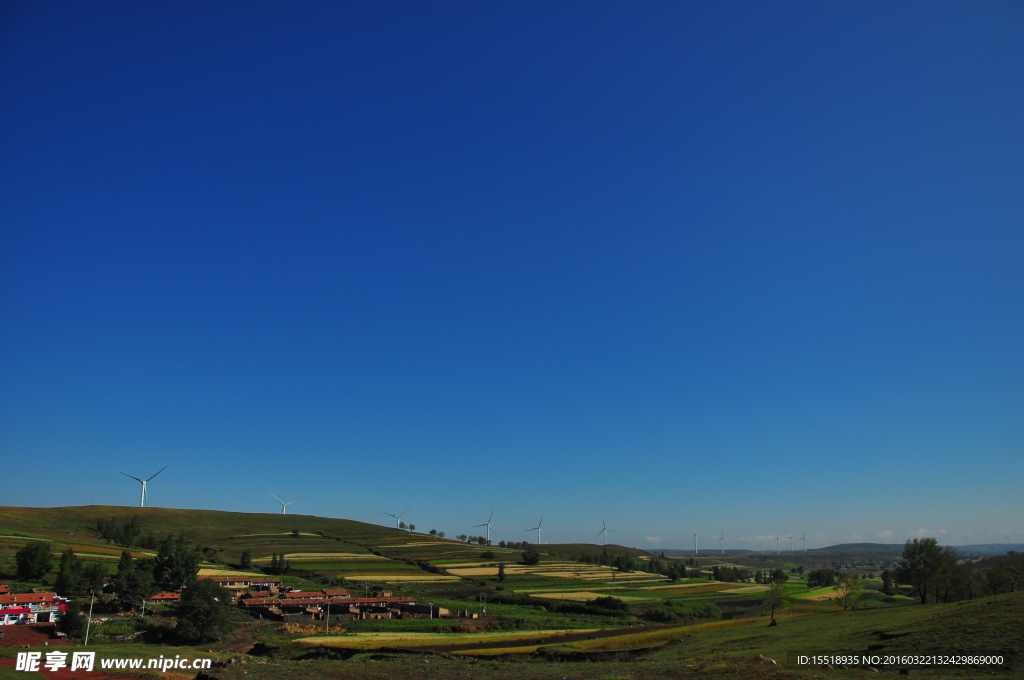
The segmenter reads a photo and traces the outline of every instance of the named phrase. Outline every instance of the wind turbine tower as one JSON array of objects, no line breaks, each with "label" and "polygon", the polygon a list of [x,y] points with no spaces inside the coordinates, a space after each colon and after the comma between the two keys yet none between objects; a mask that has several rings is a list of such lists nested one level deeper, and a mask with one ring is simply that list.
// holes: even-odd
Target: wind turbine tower
[{"label": "wind turbine tower", "polygon": [[492,529],[490,522],[493,516],[493,509],[489,516],[488,521],[480,525],[475,525],[474,528],[482,527],[486,527],[486,540],[490,543],[490,534],[493,529]]},{"label": "wind turbine tower", "polygon": [[717,537],[721,542],[721,551],[724,556],[724,529],[720,531],[720,535],[721,536]]},{"label": "wind turbine tower", "polygon": [[543,515],[542,515],[539,522],[537,527],[531,528],[524,531],[537,531],[537,544],[540,545],[542,535],[546,537],[546,532],[541,528],[543,520]]},{"label": "wind turbine tower", "polygon": [[608,528],[602,515],[602,523],[603,527],[601,531],[597,535],[597,537],[601,537],[603,534],[604,540],[604,545],[607,545],[607,536],[608,532],[615,533],[617,531]]},{"label": "wind turbine tower", "polygon": [[780,551],[779,543],[780,537],[778,536],[776,537],[777,543],[777,555],[780,554],[781,554]]},{"label": "wind turbine tower", "polygon": [[806,539],[805,541],[806,535],[804,531],[800,539],[803,545],[803,552],[806,553]]},{"label": "wind turbine tower", "polygon": [[697,555],[697,541],[698,533],[691,530],[692,535],[693,533],[694,539],[694,553],[696,557]]},{"label": "wind turbine tower", "polygon": [[276,499],[281,505],[281,514],[286,514],[286,508],[290,505],[298,502],[303,499],[300,499],[286,503],[282,501],[272,493],[269,494]]},{"label": "wind turbine tower", "polygon": [[408,512],[409,509],[411,509],[411,506],[401,513],[396,515],[392,513],[389,513],[383,510],[382,513],[393,517],[396,519],[396,528],[401,528],[401,517]]},{"label": "wind turbine tower", "polygon": [[793,552],[793,539],[794,535],[790,535],[786,538],[788,538],[790,542],[790,552]]},{"label": "wind turbine tower", "polygon": [[140,507],[145,507],[147,498],[147,484],[164,470],[168,467],[166,466],[149,478],[144,480],[125,473],[121,473],[141,483],[141,492]]}]

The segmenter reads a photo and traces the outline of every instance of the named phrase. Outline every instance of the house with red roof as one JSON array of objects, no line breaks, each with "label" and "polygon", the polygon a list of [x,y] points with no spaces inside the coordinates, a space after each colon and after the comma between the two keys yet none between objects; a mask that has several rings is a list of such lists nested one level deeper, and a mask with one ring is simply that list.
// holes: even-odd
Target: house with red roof
[{"label": "house with red roof", "polygon": [[56,622],[59,618],[60,612],[65,611],[69,600],[58,596],[52,592],[34,592],[19,594],[0,594],[0,625],[43,623]]}]

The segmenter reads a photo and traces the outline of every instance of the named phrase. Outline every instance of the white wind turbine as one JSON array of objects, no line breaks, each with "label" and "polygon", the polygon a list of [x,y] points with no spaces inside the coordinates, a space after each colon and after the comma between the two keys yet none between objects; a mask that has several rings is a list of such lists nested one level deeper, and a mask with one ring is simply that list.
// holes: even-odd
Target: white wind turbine
[{"label": "white wind turbine", "polygon": [[389,513],[383,510],[382,513],[393,517],[396,519],[396,528],[401,528],[401,517],[408,512],[409,509],[411,509],[411,505],[401,513],[397,514]]},{"label": "white wind turbine", "polygon": [[271,492],[267,492],[273,497],[281,504],[281,514],[286,514],[286,508],[290,505],[298,502],[304,499],[300,499],[286,503],[284,502]]},{"label": "white wind turbine", "polygon": [[724,529],[720,531],[720,536],[715,538],[718,538],[721,542],[721,551],[724,556]]},{"label": "white wind turbine", "polygon": [[145,507],[147,498],[147,484],[164,470],[168,467],[166,466],[149,478],[144,480],[125,473],[121,473],[141,483],[141,492],[140,507]]},{"label": "white wind turbine", "polygon": [[546,537],[546,532],[541,528],[543,520],[543,515],[542,515],[539,522],[537,527],[531,528],[524,531],[537,531],[537,544],[540,545],[542,535]]},{"label": "white wind turbine", "polygon": [[482,527],[486,527],[486,540],[490,543],[490,534],[493,530],[490,524],[490,522],[493,517],[493,509],[487,521],[480,525],[474,525],[474,528]]},{"label": "white wind turbine", "polygon": [[604,545],[607,545],[607,536],[608,532],[616,533],[616,530],[608,528],[602,515],[602,523],[603,527],[601,531],[597,535],[597,537],[601,537],[603,534]]},{"label": "white wind turbine", "polygon": [[695,557],[698,553],[697,552],[697,538],[699,534],[698,533],[691,530],[692,535],[693,533],[694,539],[694,551]]},{"label": "white wind turbine", "polygon": [[790,542],[790,552],[793,552],[793,539],[794,535],[790,535],[786,538],[788,538]]},{"label": "white wind turbine", "polygon": [[803,552],[806,553],[806,535],[804,531],[801,536],[800,539],[803,545]]},{"label": "white wind turbine", "polygon": [[781,538],[778,536],[776,536],[777,544],[777,554],[780,554],[779,539]]}]

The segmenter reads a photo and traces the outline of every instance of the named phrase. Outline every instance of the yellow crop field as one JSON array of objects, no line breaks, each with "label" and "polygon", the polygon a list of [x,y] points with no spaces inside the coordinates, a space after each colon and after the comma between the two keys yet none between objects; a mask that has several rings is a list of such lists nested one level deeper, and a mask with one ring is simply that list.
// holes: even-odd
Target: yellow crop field
[{"label": "yellow crop field", "polygon": [[[543,593],[537,592],[531,593],[531,597],[549,599],[563,599],[577,601],[583,601],[592,600],[601,597],[607,597],[608,594],[590,591],[566,591],[564,594],[560,591],[548,591]],[[648,598],[615,595],[616,598],[625,601],[642,601]]]},{"label": "yellow crop field", "polygon": [[442,646],[488,642],[504,642],[522,639],[594,632],[595,629],[577,630],[539,630],[506,632],[458,633],[370,632],[339,636],[319,636],[296,639],[295,643],[301,644],[359,649],[371,649],[383,647],[419,647]]},{"label": "yellow crop field", "polygon": [[[343,560],[374,561],[375,560],[386,560],[387,558],[372,554],[362,553],[328,552],[323,553],[296,553],[286,554],[285,558],[291,560],[315,560],[320,561]],[[255,561],[264,561],[269,562],[272,558],[263,558]]]},{"label": "yellow crop field", "polygon": [[458,577],[452,576],[420,573],[404,574],[397,574],[394,572],[360,572],[358,573],[344,573],[344,578],[348,581],[356,581],[361,580],[387,582],[435,582],[458,581]]},{"label": "yellow crop field", "polygon": [[[493,566],[466,567],[446,568],[449,573],[460,576],[492,576],[497,574],[498,570],[497,564]],[[505,572],[508,574],[526,574],[533,573],[529,567],[514,565],[505,565]]]},{"label": "yellow crop field", "polygon": [[198,573],[199,576],[221,577],[240,576],[253,576],[261,577],[266,576],[261,573],[238,571],[209,568],[201,568]]}]

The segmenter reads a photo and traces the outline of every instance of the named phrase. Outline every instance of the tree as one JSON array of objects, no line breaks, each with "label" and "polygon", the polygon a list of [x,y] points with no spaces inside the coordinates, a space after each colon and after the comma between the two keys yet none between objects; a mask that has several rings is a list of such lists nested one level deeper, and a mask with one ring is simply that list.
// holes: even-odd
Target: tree
[{"label": "tree", "polygon": [[766,597],[763,602],[765,606],[770,607],[771,613],[771,625],[776,625],[774,615],[775,609],[788,603],[789,599],[785,595],[784,584],[781,582],[773,582],[766,591]]},{"label": "tree", "polygon": [[497,577],[499,581],[504,581],[506,576],[504,562],[499,562],[498,570],[497,573]]},{"label": "tree", "polygon": [[63,551],[54,588],[57,594],[66,597],[81,595],[83,586],[82,571],[82,561],[75,553],[72,547]]},{"label": "tree", "polygon": [[409,531],[410,531],[414,532],[416,529],[416,525],[411,523],[408,525]]},{"label": "tree", "polygon": [[104,564],[97,562],[84,562],[81,572],[82,590],[83,593],[93,592],[98,593],[102,592],[104,584],[104,579],[107,575],[107,570]]},{"label": "tree", "polygon": [[883,583],[883,593],[888,596],[892,596],[895,592],[893,582],[893,575],[888,569],[883,571],[881,575]]},{"label": "tree", "polygon": [[87,618],[82,615],[82,602],[76,599],[68,603],[64,612],[62,612],[56,626],[57,630],[65,634],[70,638],[80,638],[85,635],[87,624]]},{"label": "tree", "polygon": [[213,581],[208,579],[195,582],[185,589],[178,609],[177,632],[186,640],[193,643],[216,640],[229,631],[231,627],[228,612],[231,600],[230,592]]},{"label": "tree", "polygon": [[900,564],[896,567],[894,575],[896,582],[909,585],[914,589],[920,599],[920,604],[926,604],[929,591],[934,587],[936,581],[946,562],[950,557],[949,553],[944,551],[935,538],[930,537],[926,538],[908,540],[905,544]]},{"label": "tree", "polygon": [[807,577],[807,583],[808,587],[829,587],[835,585],[835,573],[832,569],[824,568],[809,571]]},{"label": "tree", "polygon": [[156,559],[153,575],[155,582],[164,583],[172,590],[176,590],[195,580],[198,574],[201,557],[200,552],[185,545],[185,539],[183,534],[176,540],[169,535],[161,544]]},{"label": "tree", "polygon": [[53,565],[52,550],[50,542],[31,541],[22,548],[18,550],[15,556],[18,578],[27,581],[35,581],[51,571]]},{"label": "tree", "polygon": [[856,576],[851,574],[840,577],[836,585],[836,597],[832,598],[839,604],[843,606],[844,612],[856,598],[857,593],[862,589]]},{"label": "tree", "polygon": [[251,550],[246,549],[241,553],[240,564],[241,568],[246,569],[251,569],[253,565],[251,554]]},{"label": "tree", "polygon": [[445,532],[443,531],[441,531],[437,534],[439,538],[444,538],[445,536]]},{"label": "tree", "polygon": [[438,533],[436,529],[432,529],[429,531],[429,535],[437,537]]},{"label": "tree", "polygon": [[280,575],[287,574],[290,570],[290,565],[283,554],[273,553],[271,561],[269,566],[264,568],[265,573]]},{"label": "tree", "polygon": [[536,565],[541,561],[541,556],[539,552],[533,549],[528,549],[522,553],[522,562],[526,565]]},{"label": "tree", "polygon": [[142,599],[151,596],[156,591],[151,561],[146,560],[136,563],[127,549],[122,554],[114,581],[114,586],[117,598],[123,608],[130,610]]}]

